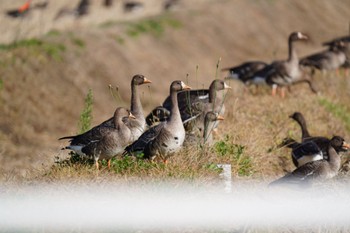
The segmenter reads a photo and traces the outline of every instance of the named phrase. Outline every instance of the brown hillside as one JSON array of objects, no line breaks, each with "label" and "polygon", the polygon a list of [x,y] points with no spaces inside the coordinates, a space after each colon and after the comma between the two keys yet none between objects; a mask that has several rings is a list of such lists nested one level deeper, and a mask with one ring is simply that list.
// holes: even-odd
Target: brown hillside
[{"label": "brown hillside", "polygon": [[[0,92],[0,169],[22,175],[30,168],[52,163],[55,155],[66,154],[60,150],[67,143],[56,139],[63,136],[77,133],[77,124],[89,87],[93,90],[94,97],[93,116],[93,125],[97,124],[111,116],[116,106],[129,106],[130,90],[129,86],[131,76],[139,72],[154,82],[149,87],[142,87],[145,113],[161,102],[167,95],[170,81],[181,78],[194,88],[207,87],[216,76],[216,64],[221,57],[220,67],[235,65],[247,60],[261,60],[269,62],[275,59],[284,59],[287,53],[287,38],[290,32],[300,30],[311,36],[311,42],[297,44],[300,57],[322,49],[320,43],[348,33],[350,2],[339,0],[292,0],[280,1],[230,0],[198,1],[183,1],[177,10],[167,13],[160,13],[152,18],[143,18],[129,22],[121,21],[105,23],[95,23],[87,17],[84,24],[66,30],[52,32],[40,37],[44,44],[40,45],[19,45],[14,48],[4,48],[0,50],[0,78],[4,84]],[[267,150],[289,133],[299,138],[299,129],[287,116],[296,110],[304,112],[310,126],[310,133],[324,135],[339,134],[350,140],[350,135],[343,122],[324,109],[319,103],[320,97],[345,104],[349,98],[350,82],[344,77],[336,77],[332,75],[321,77],[316,85],[321,90],[321,97],[313,94],[303,85],[294,88],[285,100],[270,97],[265,91],[256,95],[244,93],[242,85],[236,82],[229,83],[233,88],[228,97],[228,108],[225,121],[220,127],[233,137],[236,143],[247,145],[249,155],[254,158],[261,175],[271,175],[282,171],[280,153],[289,154],[285,151],[277,151],[267,155]],[[119,93],[124,101],[115,101],[108,91],[108,84],[119,87]],[[137,25],[147,25],[150,19],[156,22],[142,32],[131,34]],[[226,74],[219,72],[218,77],[223,78]],[[278,168],[272,172],[271,164]],[[99,17],[96,11],[92,17]]]}]

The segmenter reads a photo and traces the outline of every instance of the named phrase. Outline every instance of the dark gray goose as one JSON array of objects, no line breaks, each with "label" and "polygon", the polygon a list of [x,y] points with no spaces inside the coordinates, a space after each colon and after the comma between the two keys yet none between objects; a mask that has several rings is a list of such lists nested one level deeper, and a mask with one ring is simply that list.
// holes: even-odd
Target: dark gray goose
[{"label": "dark gray goose", "polygon": [[323,180],[332,178],[337,175],[339,170],[341,161],[340,157],[336,151],[335,147],[345,147],[349,150],[349,145],[345,144],[343,140],[339,140],[337,137],[333,137],[330,141],[327,148],[327,153],[330,155],[328,160],[325,159],[309,162],[299,167],[292,172],[277,180],[269,184],[271,185],[286,184],[292,185],[290,184],[297,184],[297,185],[301,184],[315,180]]},{"label": "dark gray goose", "polygon": [[[295,112],[289,117],[296,121],[300,125],[302,133],[301,139],[302,143],[297,143],[294,139],[288,138],[281,143],[279,147],[286,146],[293,149],[291,154],[292,156],[293,163],[298,167],[308,162],[318,160],[323,158],[327,160],[329,158],[328,151],[328,145],[332,139],[326,137],[318,136],[311,136],[307,128],[306,122],[304,116],[299,112]],[[342,145],[348,145],[341,136],[334,136],[333,139],[336,140],[341,141],[344,143],[340,146],[333,145],[337,153],[348,151],[348,147]]]},{"label": "dark gray goose", "polygon": [[[224,100],[225,100],[226,90],[231,88],[222,80],[216,79],[210,85],[209,89],[203,89],[187,91],[182,91],[177,94],[178,103],[182,121],[185,125],[186,131],[194,131],[198,130],[203,132],[204,119],[205,115],[208,111],[212,111],[217,112],[221,115],[223,115],[225,111]],[[162,106],[169,111],[171,108],[171,99],[169,95],[163,103]],[[150,114],[146,121],[149,122],[153,122],[152,118],[156,117],[161,121],[165,121],[159,116],[155,116],[155,114]],[[157,108],[151,112],[155,113]],[[165,113],[163,111],[161,114]]]},{"label": "dark gray goose", "polygon": [[[122,119],[127,118],[136,118],[128,110],[122,107],[116,108],[113,118],[113,127],[99,127],[98,130],[101,136],[98,140],[91,141],[87,144],[80,147],[79,150],[86,156],[94,159],[97,170],[99,167],[98,163],[99,159],[108,159],[108,168],[110,168],[110,160],[114,157],[123,153],[124,149],[131,141],[132,136],[130,128],[126,126]],[[70,145],[65,148],[69,149],[76,151],[75,145]]]},{"label": "dark gray goose", "polygon": [[[253,75],[260,70],[266,67],[267,65],[266,63],[259,61],[252,61],[248,62],[245,62],[237,66],[225,68],[222,69],[222,71],[228,71],[228,75],[226,78],[228,79],[239,80],[242,82],[246,85],[254,84],[258,85],[261,83],[254,83],[254,81],[259,81],[258,79],[256,80],[253,79]],[[265,82],[266,81],[262,82],[265,83]]]},{"label": "dark gray goose", "polygon": [[346,50],[346,46],[344,42],[340,41],[333,44],[329,49],[321,52],[310,55],[301,59],[299,63],[303,66],[306,66],[311,68],[311,74],[315,74],[315,69],[322,70],[320,71],[336,70],[344,65],[347,59],[345,51]]},{"label": "dark gray goose", "polygon": [[215,122],[220,120],[224,120],[224,118],[217,113],[213,111],[206,112],[203,129],[204,128],[203,134],[200,136],[196,135],[198,134],[193,132],[188,132],[186,133],[186,137],[184,143],[184,147],[197,146],[208,145],[212,145],[213,141],[212,132],[215,126]]},{"label": "dark gray goose", "polygon": [[178,103],[177,92],[184,90],[190,89],[190,87],[185,84],[181,81],[173,81],[170,87],[170,95],[171,101],[170,116],[168,120],[157,125],[151,128],[146,131],[132,144],[125,148],[125,154],[134,155],[143,152],[143,158],[152,160],[157,156],[165,162],[167,161],[168,157],[172,155],[176,152],[181,148],[185,138],[185,130],[182,122]]},{"label": "dark gray goose", "polygon": [[311,141],[304,142],[300,143],[291,138],[285,138],[281,144],[278,146],[281,147],[285,146],[292,149],[291,155],[293,163],[296,167],[299,167],[309,162],[314,161],[321,160],[325,157],[323,157],[323,153],[322,151],[315,142]]},{"label": "dark gray goose", "polygon": [[272,86],[272,95],[275,96],[277,89],[277,87],[281,87],[281,94],[283,98],[285,95],[284,87],[294,84],[304,82],[308,83],[310,88],[313,92],[317,92],[308,77],[305,76],[303,71],[299,68],[299,61],[298,56],[294,44],[297,41],[307,40],[309,38],[301,32],[294,32],[290,34],[288,41],[289,51],[287,60],[276,61],[267,66],[254,74],[253,78],[253,82],[262,82],[266,81],[268,85]]},{"label": "dark gray goose", "polygon": [[[125,119],[124,121],[127,126],[131,129],[132,135],[132,140],[134,141],[138,139],[144,131],[146,126],[146,122],[143,111],[140,95],[138,88],[138,86],[145,84],[151,83],[151,81],[146,78],[142,75],[136,75],[132,77],[131,86],[131,104],[130,109],[131,113],[135,116],[135,119]],[[111,126],[112,122],[113,122],[113,118],[111,118],[101,124],[104,126]]]},{"label": "dark gray goose", "polygon": [[[132,135],[131,141],[135,141],[143,132],[145,128],[145,121],[143,113],[142,105],[140,99],[140,97],[137,86],[152,82],[147,79],[142,75],[136,75],[132,78],[131,85],[131,112],[135,117],[135,119],[128,118],[124,119],[125,124],[130,128]],[[101,130],[101,128],[114,127],[114,117],[111,118],[94,127],[88,131],[82,134],[73,136],[67,136],[59,138],[59,140],[66,139],[70,139],[70,144],[69,148],[82,156],[86,155],[81,151],[81,148],[93,141],[100,140],[104,135],[104,130]]]},{"label": "dark gray goose", "polygon": [[329,46],[329,48],[332,48],[337,46],[340,42],[344,44],[344,48],[345,47],[343,51],[344,51],[346,56],[346,60],[344,64],[341,67],[346,69],[347,74],[350,67],[350,36],[344,36],[342,37],[336,38],[330,41],[324,42],[323,45],[325,46]]}]

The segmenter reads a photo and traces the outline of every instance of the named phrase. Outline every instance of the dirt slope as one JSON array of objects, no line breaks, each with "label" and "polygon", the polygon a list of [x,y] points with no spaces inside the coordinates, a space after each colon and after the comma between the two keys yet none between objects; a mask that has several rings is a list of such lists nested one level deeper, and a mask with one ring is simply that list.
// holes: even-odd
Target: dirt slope
[{"label": "dirt slope", "polygon": [[[149,29],[132,36],[128,32],[146,20],[101,25],[86,19],[84,24],[76,28],[42,36],[42,40],[49,45],[44,48],[37,46],[20,46],[15,49],[0,49],[0,77],[4,85],[0,92],[0,166],[2,170],[24,175],[28,169],[52,163],[54,156],[63,154],[60,150],[65,144],[56,138],[77,133],[77,124],[85,96],[89,88],[93,89],[94,97],[93,125],[112,115],[116,105],[128,106],[130,96],[129,85],[132,74],[141,73],[153,81],[151,87],[142,87],[145,112],[160,103],[168,93],[168,85],[172,80],[182,79],[195,88],[207,87],[216,74],[216,64],[221,57],[220,67],[231,66],[247,60],[263,60],[268,62],[272,60],[285,58],[287,51],[287,38],[290,32],[299,30],[311,35],[312,41],[296,45],[301,56],[321,49],[321,42],[347,33],[350,11],[350,2],[339,0],[330,1],[324,0],[294,0],[278,1],[232,0],[198,1],[183,4],[175,11],[156,17],[156,29]],[[275,100],[263,94],[254,97],[242,92],[242,85],[232,82],[233,90],[229,97],[230,106],[225,124],[236,137],[238,142],[251,144],[258,143],[267,148],[271,145],[269,139],[262,139],[265,133],[271,132],[263,120],[271,121],[277,132],[288,132],[284,125],[277,125],[285,120],[291,110],[288,106],[305,109],[309,118],[315,118],[323,123],[332,121],[332,128],[328,125],[311,128],[315,131],[325,134],[331,133],[335,130],[343,135],[347,133],[341,123],[324,110],[320,110],[313,104],[318,101],[305,87],[298,88],[284,102]],[[108,84],[119,87],[121,97],[124,101],[115,101],[108,92]],[[255,139],[244,130],[235,128],[243,121],[247,121],[245,127],[251,127],[249,133],[258,135],[262,141]],[[336,98],[336,93],[327,92],[329,97]],[[320,111],[322,121],[313,114]],[[324,84],[318,87],[325,92]],[[224,77],[224,73],[219,73],[217,77]],[[344,88],[349,88],[347,82]],[[248,104],[251,108],[245,109]],[[196,75],[197,64],[199,68]]]}]

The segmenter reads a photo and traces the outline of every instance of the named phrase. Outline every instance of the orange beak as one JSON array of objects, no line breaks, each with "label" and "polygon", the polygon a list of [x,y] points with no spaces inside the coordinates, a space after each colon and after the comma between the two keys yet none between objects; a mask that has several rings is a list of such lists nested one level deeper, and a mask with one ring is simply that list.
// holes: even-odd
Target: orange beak
[{"label": "orange beak", "polygon": [[220,115],[218,115],[216,119],[219,120],[224,120],[224,117]]},{"label": "orange beak", "polygon": [[183,90],[191,90],[191,87],[185,84],[182,86]]},{"label": "orange beak", "polygon": [[135,119],[137,118],[130,112],[128,118]]},{"label": "orange beak", "polygon": [[152,83],[151,80],[150,80],[146,78],[144,78],[143,84]]},{"label": "orange beak", "polygon": [[349,144],[345,142],[343,142],[342,149],[349,150],[350,148],[350,144]]}]

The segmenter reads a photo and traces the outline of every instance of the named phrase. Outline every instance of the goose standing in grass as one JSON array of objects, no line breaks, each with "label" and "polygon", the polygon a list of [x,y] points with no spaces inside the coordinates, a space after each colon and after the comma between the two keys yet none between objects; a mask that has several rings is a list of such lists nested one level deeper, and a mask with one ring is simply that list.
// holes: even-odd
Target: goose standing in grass
[{"label": "goose standing in grass", "polygon": [[340,41],[339,41],[330,46],[329,49],[321,52],[310,55],[301,59],[300,61],[300,65],[310,67],[311,69],[311,75],[314,75],[316,69],[323,71],[333,70],[337,70],[345,64],[347,59],[345,51],[346,50],[346,46],[344,42]]},{"label": "goose standing in grass", "polygon": [[203,133],[200,138],[196,133],[190,132],[186,132],[186,137],[184,143],[184,147],[203,145],[207,144],[208,145],[212,145],[213,141],[212,132],[214,129],[216,120],[217,121],[224,120],[224,117],[220,116],[217,112],[211,111],[206,113],[203,127],[204,129]]},{"label": "goose standing in grass", "polygon": [[[225,111],[224,100],[225,100],[226,90],[231,88],[222,80],[216,79],[210,85],[209,89],[203,89],[187,91],[183,91],[179,92],[177,96],[179,108],[182,120],[185,126],[186,131],[194,131],[198,130],[203,133],[203,129],[205,114],[210,111],[218,112],[221,115],[223,115]],[[171,108],[171,98],[169,95],[165,100],[162,105],[165,109],[170,110]],[[160,121],[164,121],[159,117],[161,116],[156,116]],[[155,117],[154,113],[153,115],[149,115],[150,118]],[[152,121],[152,119],[147,119],[148,123]],[[217,122],[215,126],[217,128]]]},{"label": "goose standing in grass", "polygon": [[[289,117],[296,121],[300,125],[302,132],[301,143],[296,142],[295,140],[290,138],[286,138],[278,147],[286,146],[293,149],[291,154],[294,165],[298,167],[308,162],[314,161],[322,159],[329,159],[328,148],[329,143],[333,140],[342,141],[346,146],[347,144],[343,138],[339,136],[334,136],[332,140],[326,137],[318,136],[311,136],[307,128],[306,122],[304,116],[299,112],[295,112]],[[343,145],[339,146],[335,145],[333,146],[337,153],[348,151],[348,147]]]},{"label": "goose standing in grass", "polygon": [[170,97],[171,101],[170,116],[168,120],[157,125],[144,132],[134,143],[125,148],[125,154],[133,155],[141,152],[144,154],[143,158],[149,159],[153,160],[155,157],[159,157],[161,159],[165,162],[167,161],[168,157],[172,155],[176,152],[182,147],[185,137],[185,130],[181,118],[178,102],[177,93],[182,90],[187,90],[191,88],[181,81],[173,81],[170,87]]},{"label": "goose standing in grass", "polygon": [[[124,118],[132,119],[136,118],[128,110],[122,107],[116,109],[114,114],[112,123],[112,127],[107,126],[98,128],[99,134],[101,135],[99,139],[91,141],[85,145],[81,146],[79,150],[86,156],[94,159],[97,170],[99,167],[98,161],[101,159],[108,159],[108,168],[110,168],[110,162],[112,158],[118,155],[121,155],[127,145],[131,142],[132,134],[130,128],[126,126],[122,119],[126,119]],[[76,151],[76,146],[67,146],[66,148],[71,150]],[[83,135],[78,135],[75,137],[80,137]]]},{"label": "goose standing in grass", "polygon": [[[249,62],[245,62],[237,66],[227,68],[223,68],[222,71],[228,71],[228,75],[226,78],[228,79],[239,80],[245,84],[246,85],[255,84],[257,85],[262,84],[258,82],[254,83],[254,81],[259,81],[258,79],[256,80],[253,79],[253,75],[260,70],[266,67],[267,65],[266,63],[259,61],[251,61]],[[264,82],[265,84],[265,80],[261,80]]]},{"label": "goose standing in grass", "polygon": [[[132,136],[131,138],[131,142],[136,140],[143,132],[145,128],[145,121],[143,113],[142,105],[140,99],[140,97],[137,86],[147,83],[150,83],[151,81],[147,79],[142,75],[136,75],[132,78],[131,85],[131,112],[135,117],[135,119],[125,118],[123,120],[128,127],[130,128]],[[100,140],[104,135],[104,130],[101,130],[101,128],[114,127],[114,117],[111,118],[94,127],[86,132],[82,134],[74,136],[67,136],[59,138],[59,140],[66,139],[70,139],[69,149],[74,151],[81,156],[85,155],[81,150],[81,148],[87,145],[93,141]]]},{"label": "goose standing in grass", "polygon": [[[138,88],[138,86],[145,84],[151,83],[151,81],[146,78],[142,75],[136,75],[132,77],[131,86],[131,104],[130,109],[131,113],[135,116],[135,119],[126,119],[124,120],[125,124],[129,127],[132,133],[132,140],[134,141],[138,139],[144,131],[146,126],[146,122],[143,111],[140,95]],[[113,118],[111,118],[101,124],[104,126],[110,126],[113,121]]]},{"label": "goose standing in grass", "polygon": [[292,173],[288,174],[281,178],[271,183],[270,185],[287,184],[300,184],[318,179],[319,180],[323,180],[332,178],[337,175],[340,167],[341,161],[340,157],[335,148],[343,147],[345,149],[350,149],[349,145],[342,140],[338,137],[333,137],[329,142],[327,146],[327,152],[329,156],[329,160],[323,159],[309,162],[295,169]]},{"label": "goose standing in grass", "polygon": [[300,69],[298,56],[294,44],[297,41],[309,40],[307,36],[300,32],[294,32],[290,34],[288,41],[289,51],[287,60],[276,61],[267,66],[254,74],[253,79],[252,77],[253,82],[261,82],[265,81],[268,85],[272,86],[272,96],[276,95],[277,87],[281,87],[281,96],[284,97],[285,95],[285,87],[294,84],[303,82],[307,82],[310,88],[313,92],[317,92],[313,86],[311,80],[305,76],[306,74]]}]

